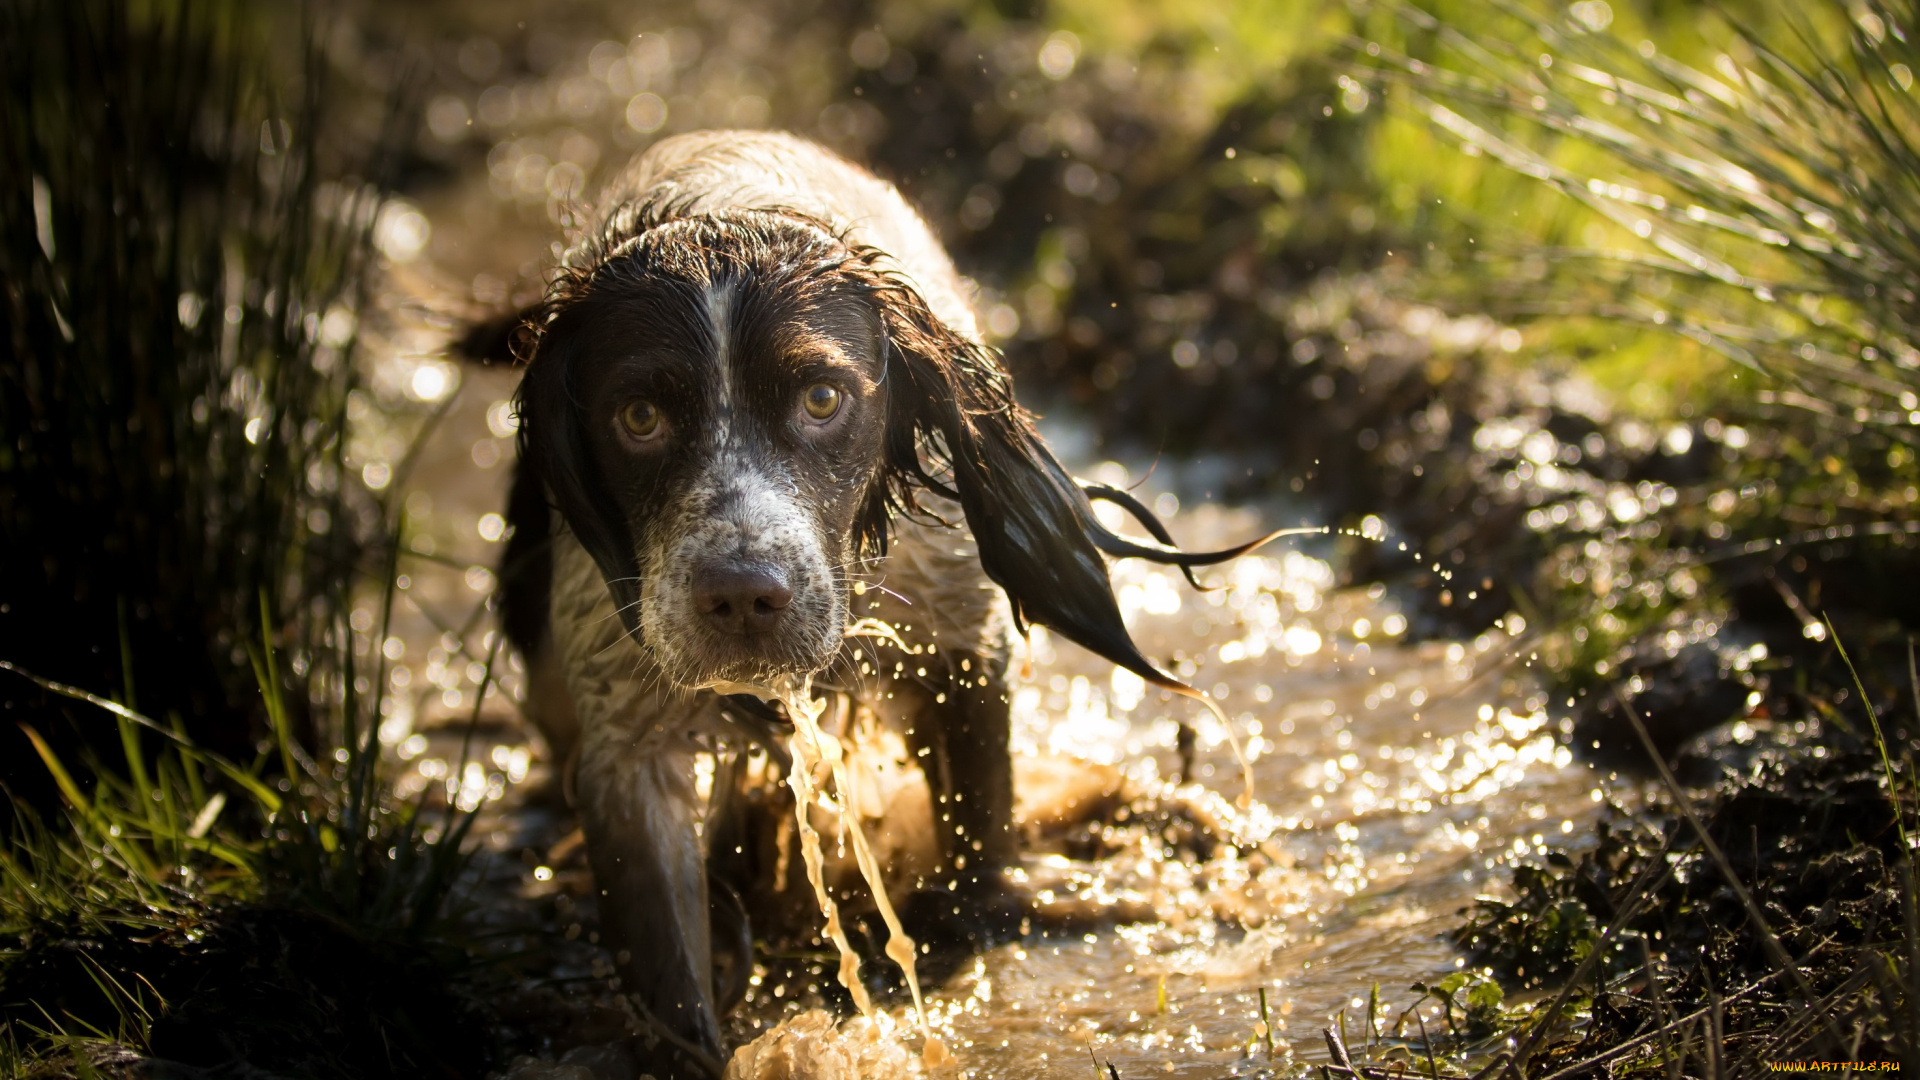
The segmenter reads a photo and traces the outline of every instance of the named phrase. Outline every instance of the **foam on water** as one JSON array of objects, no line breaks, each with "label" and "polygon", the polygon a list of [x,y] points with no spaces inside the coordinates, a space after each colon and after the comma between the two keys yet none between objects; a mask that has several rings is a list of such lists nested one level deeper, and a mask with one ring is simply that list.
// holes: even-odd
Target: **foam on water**
[{"label": "foam on water", "polygon": [[874,1018],[858,1017],[838,1026],[826,1011],[816,1009],[787,1020],[737,1050],[726,1067],[722,1080],[894,1080],[921,1075],[910,1053],[901,1045],[885,1013]]}]

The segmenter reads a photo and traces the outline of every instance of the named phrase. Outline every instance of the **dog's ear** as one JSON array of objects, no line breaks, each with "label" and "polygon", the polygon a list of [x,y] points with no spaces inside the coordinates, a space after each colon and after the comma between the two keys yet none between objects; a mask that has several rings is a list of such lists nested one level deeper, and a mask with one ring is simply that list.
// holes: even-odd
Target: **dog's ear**
[{"label": "dog's ear", "polygon": [[[993,351],[946,326],[907,283],[877,273],[871,286],[885,323],[886,373],[892,386],[887,446],[889,485],[885,496],[895,509],[915,511],[914,488],[926,488],[958,502],[975,537],[984,571],[1007,593],[1017,622],[1042,624],[1154,684],[1190,696],[1198,692],[1157,669],[1135,646],[1120,614],[1103,553],[1179,566],[1192,582],[1191,567],[1220,563],[1247,554],[1279,536],[1320,530],[1281,530],[1226,549],[1194,553],[1175,548],[1166,529],[1143,504],[1121,490],[1075,481],[1052,454],[1013,395],[1010,376]],[[1107,529],[1094,514],[1089,497],[1118,504],[1153,534],[1154,544],[1130,539]]]},{"label": "dog's ear", "polygon": [[1084,492],[1050,452],[1013,396],[1009,375],[992,350],[953,331],[937,318],[913,289],[898,280],[875,290],[885,323],[890,404],[888,462],[895,506],[914,510],[913,489],[925,488],[958,501],[977,543],[982,569],[1007,593],[1017,622],[1042,624],[1158,686],[1187,689],[1152,665],[1134,645],[1121,617],[1097,537],[1104,533]]},{"label": "dog's ear", "polygon": [[572,340],[564,316],[541,332],[538,349],[516,393],[516,410],[519,420],[518,446],[521,461],[546,487],[560,516],[601,570],[624,626],[637,641],[640,585],[638,560],[625,523],[611,509],[619,504],[609,496],[586,437],[583,408],[575,391]]}]

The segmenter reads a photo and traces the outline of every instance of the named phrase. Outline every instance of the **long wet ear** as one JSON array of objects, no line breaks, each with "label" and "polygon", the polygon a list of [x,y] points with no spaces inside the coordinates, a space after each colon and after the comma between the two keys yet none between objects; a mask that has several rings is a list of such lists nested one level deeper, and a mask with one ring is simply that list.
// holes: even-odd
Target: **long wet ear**
[{"label": "long wet ear", "polygon": [[527,373],[516,393],[516,409],[520,424],[518,442],[521,460],[547,488],[561,517],[595,561],[607,583],[616,608],[629,634],[638,639],[639,566],[625,523],[610,511],[617,503],[608,494],[586,439],[583,407],[574,390],[574,336],[567,325],[582,313],[570,310],[542,330]]},{"label": "long wet ear", "polygon": [[983,569],[1007,594],[1018,622],[1042,624],[1156,685],[1185,690],[1185,686],[1157,669],[1138,650],[1124,625],[1096,537],[1106,533],[1095,518],[1087,496],[1046,447],[1013,396],[1009,375],[994,352],[945,326],[911,287],[895,280],[874,288],[885,321],[890,405],[888,458],[896,506],[913,509],[913,488],[925,488],[959,501],[977,543]]}]

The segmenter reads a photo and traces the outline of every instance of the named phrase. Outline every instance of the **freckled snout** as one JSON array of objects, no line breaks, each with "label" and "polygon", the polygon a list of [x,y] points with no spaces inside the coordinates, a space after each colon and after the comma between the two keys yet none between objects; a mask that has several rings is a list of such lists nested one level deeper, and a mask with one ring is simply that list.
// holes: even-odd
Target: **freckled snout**
[{"label": "freckled snout", "polygon": [[794,596],[784,573],[777,568],[766,564],[728,561],[705,563],[695,570],[691,584],[695,610],[711,629],[721,634],[737,636],[769,635],[779,631]]}]

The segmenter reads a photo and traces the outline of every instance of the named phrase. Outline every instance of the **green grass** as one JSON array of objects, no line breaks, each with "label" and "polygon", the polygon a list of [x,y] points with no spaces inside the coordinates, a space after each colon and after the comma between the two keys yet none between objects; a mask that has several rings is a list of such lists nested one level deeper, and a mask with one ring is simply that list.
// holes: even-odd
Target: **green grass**
[{"label": "green grass", "polygon": [[[1920,201],[1910,181],[1919,163],[1920,106],[1911,95],[1916,10],[1910,5],[1833,5],[1758,4],[1720,28],[1710,61],[1691,65],[1608,24],[1516,5],[1506,8],[1505,25],[1461,27],[1400,5],[1409,35],[1434,43],[1426,62],[1372,43],[1385,82],[1409,108],[1482,163],[1466,166],[1466,179],[1503,170],[1582,209],[1578,230],[1531,230],[1530,243],[1500,247],[1519,235],[1496,224],[1482,242],[1535,261],[1530,273],[1515,259],[1497,259],[1491,280],[1509,280],[1497,300],[1517,313],[1576,316],[1673,332],[1723,360],[1708,376],[1759,375],[1781,403],[1910,443],[1917,312],[1906,272],[1920,261]],[[1702,364],[1704,355],[1680,346],[1673,363]],[[1644,375],[1653,364],[1625,365]]]},{"label": "green grass", "polygon": [[[377,511],[344,468],[346,408],[358,380],[354,361],[380,183],[395,156],[395,132],[365,134],[346,123],[311,18],[241,5],[27,0],[0,10],[0,64],[7,105],[0,135],[0,277],[9,284],[0,312],[0,559],[11,569],[0,589],[0,656],[38,673],[131,702],[157,718],[179,714],[201,742],[241,754],[265,722],[245,651],[266,633],[296,661],[283,675],[296,728],[304,724],[306,669],[360,565]],[[58,702],[8,678],[0,698],[39,717],[45,737],[69,752],[79,746]],[[48,793],[9,765],[33,757],[8,724],[0,775],[42,801]]]}]

